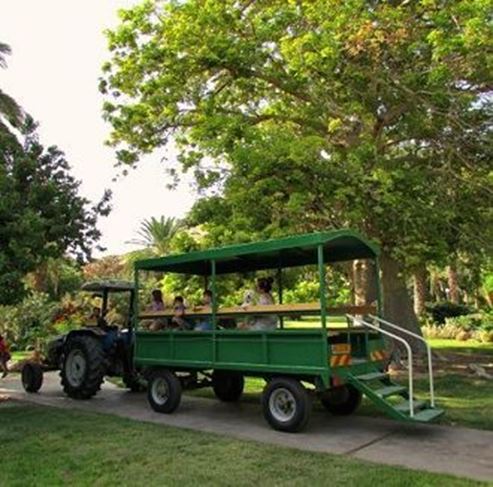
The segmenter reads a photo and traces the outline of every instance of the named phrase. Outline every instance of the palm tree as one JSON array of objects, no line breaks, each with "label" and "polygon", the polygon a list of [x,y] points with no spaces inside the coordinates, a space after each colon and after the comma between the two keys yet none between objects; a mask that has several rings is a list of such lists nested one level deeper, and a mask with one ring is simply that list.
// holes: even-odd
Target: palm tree
[{"label": "palm tree", "polygon": [[[23,122],[25,115],[22,109],[14,99],[0,89],[0,128],[4,125],[2,122],[2,118],[6,119],[13,127],[19,127]],[[11,50],[10,46],[4,43],[0,42],[0,68],[7,68],[6,56],[11,54]]]},{"label": "palm tree", "polygon": [[164,255],[168,253],[171,240],[184,225],[184,221],[177,219],[162,216],[158,218],[152,217],[143,221],[142,222],[137,233],[138,237],[128,242],[130,243],[143,246],[147,248],[152,248],[154,252],[160,255]]}]

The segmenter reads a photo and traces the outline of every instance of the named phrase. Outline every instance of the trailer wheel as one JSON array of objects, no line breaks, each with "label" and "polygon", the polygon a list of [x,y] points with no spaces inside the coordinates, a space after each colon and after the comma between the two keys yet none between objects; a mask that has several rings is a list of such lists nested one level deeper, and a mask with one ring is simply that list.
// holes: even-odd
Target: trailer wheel
[{"label": "trailer wheel", "polygon": [[262,399],[262,404],[264,416],[271,427],[277,430],[287,432],[295,432],[299,431],[305,427],[309,419],[311,411],[311,400],[306,390],[299,381],[291,378],[275,378],[267,384],[263,392]]},{"label": "trailer wheel", "polygon": [[321,394],[320,399],[323,406],[330,412],[335,415],[351,415],[359,406],[362,399],[362,395],[360,391],[350,384],[335,387]]},{"label": "trailer wheel", "polygon": [[243,392],[244,386],[244,378],[242,374],[235,372],[231,372],[215,370],[212,375],[212,387],[217,398],[224,402],[234,402],[239,400]]},{"label": "trailer wheel", "polygon": [[182,391],[181,383],[174,373],[168,370],[164,370],[155,370],[150,376],[147,395],[148,397],[148,401],[153,410],[160,413],[170,414],[176,410],[180,403]]},{"label": "trailer wheel", "polygon": [[34,393],[38,392],[42,385],[43,381],[43,371],[40,365],[36,363],[26,363],[23,367],[21,372],[22,382],[23,387],[26,392],[30,393]]}]

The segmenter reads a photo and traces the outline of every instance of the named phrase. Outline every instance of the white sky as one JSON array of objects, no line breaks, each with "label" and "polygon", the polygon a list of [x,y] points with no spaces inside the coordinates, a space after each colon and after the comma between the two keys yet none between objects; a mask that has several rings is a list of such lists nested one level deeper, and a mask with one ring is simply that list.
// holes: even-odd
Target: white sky
[{"label": "white sky", "polygon": [[175,192],[166,190],[166,175],[160,159],[164,153],[147,158],[138,168],[116,182],[111,181],[119,171],[114,168],[115,158],[112,150],[103,144],[110,130],[101,117],[102,98],[97,88],[101,64],[108,58],[103,30],[116,24],[118,9],[138,2],[131,0],[0,0],[0,41],[10,45],[13,51],[8,60],[8,68],[0,71],[0,84],[3,90],[15,98],[40,124],[39,132],[44,145],[57,145],[64,151],[76,177],[82,181],[81,193],[95,202],[101,197],[105,188],[113,190],[112,211],[109,217],[102,219],[99,226],[103,232],[101,244],[108,248],[105,254],[129,252],[134,246],[124,243],[133,238],[141,220],[154,216],[183,216],[193,203],[194,194],[188,183],[183,182]]}]

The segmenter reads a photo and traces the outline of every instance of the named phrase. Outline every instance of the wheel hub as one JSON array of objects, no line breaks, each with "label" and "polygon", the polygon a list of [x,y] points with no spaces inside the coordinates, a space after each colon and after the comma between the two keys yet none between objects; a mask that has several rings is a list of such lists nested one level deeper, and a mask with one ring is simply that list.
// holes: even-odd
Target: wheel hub
[{"label": "wheel hub", "polygon": [[296,401],[294,395],[287,388],[278,388],[270,394],[269,403],[269,409],[276,420],[282,422],[286,422],[292,419],[296,412]]},{"label": "wheel hub", "polygon": [[75,349],[70,351],[67,357],[65,366],[66,372],[66,376],[68,381],[72,387],[80,387],[84,380],[86,372],[87,366],[85,357],[82,351],[77,349]]},{"label": "wheel hub", "polygon": [[161,406],[167,402],[169,398],[169,390],[168,385],[166,380],[162,378],[156,378],[152,383],[151,388],[151,392],[153,399],[155,403]]}]

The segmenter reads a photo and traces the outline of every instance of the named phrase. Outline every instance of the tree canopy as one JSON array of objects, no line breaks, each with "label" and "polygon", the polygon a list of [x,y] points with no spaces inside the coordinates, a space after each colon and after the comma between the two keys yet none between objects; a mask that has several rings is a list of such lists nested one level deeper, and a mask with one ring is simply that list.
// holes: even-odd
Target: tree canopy
[{"label": "tree canopy", "polygon": [[[488,22],[488,0],[453,2],[435,0],[381,2],[364,0],[334,1],[280,1],[195,0],[163,2],[149,0],[121,13],[121,24],[108,34],[111,59],[105,66],[100,88],[107,96],[103,111],[113,128],[111,139],[123,164],[136,164],[140,156],[165,145],[172,137],[179,144],[181,169],[194,171],[199,186],[210,193],[192,212],[197,222],[207,221],[219,240],[237,240],[330,227],[353,227],[379,241],[383,247],[384,289],[387,298],[405,295],[400,272],[426,261],[443,262],[453,252],[465,251],[479,253],[491,250],[493,192],[491,158],[491,34]],[[393,316],[406,307],[395,299]]]}]

